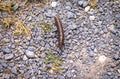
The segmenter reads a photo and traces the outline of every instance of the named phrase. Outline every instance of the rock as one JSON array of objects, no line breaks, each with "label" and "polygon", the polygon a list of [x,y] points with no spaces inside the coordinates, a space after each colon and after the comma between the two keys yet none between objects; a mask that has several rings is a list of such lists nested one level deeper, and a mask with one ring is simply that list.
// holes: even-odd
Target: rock
[{"label": "rock", "polygon": [[26,55],[24,55],[23,58],[23,60],[27,60],[28,59]]},{"label": "rock", "polygon": [[120,13],[118,14],[116,14],[115,17],[119,19],[120,19]]},{"label": "rock", "polygon": [[94,51],[96,54],[98,52],[96,48],[95,47]]},{"label": "rock", "polygon": [[67,74],[68,79],[69,78],[73,76],[72,75],[69,71]]},{"label": "rock", "polygon": [[78,4],[81,8],[83,6],[84,0],[80,0],[82,1],[78,1]]},{"label": "rock", "polygon": [[47,10],[49,11],[44,14],[49,18],[51,18],[53,14],[52,10]]},{"label": "rock", "polygon": [[34,58],[35,56],[34,52],[27,50],[26,49],[26,53],[25,51],[26,56],[30,58]]},{"label": "rock", "polygon": [[88,12],[90,10],[90,6],[85,7],[85,10],[83,11]]},{"label": "rock", "polygon": [[119,55],[117,54],[115,54],[114,57],[115,60],[118,60],[119,59]]},{"label": "rock", "polygon": [[59,79],[65,79],[64,76],[59,76]]},{"label": "rock", "polygon": [[8,60],[13,58],[15,56],[12,54],[5,54],[5,59]]},{"label": "rock", "polygon": [[57,6],[57,2],[52,2],[51,5],[52,7],[56,7]]},{"label": "rock", "polygon": [[31,21],[32,20],[32,16],[29,16],[28,19],[28,21]]},{"label": "rock", "polygon": [[7,54],[11,52],[11,50],[7,47],[3,47],[2,49],[5,55],[6,54]]},{"label": "rock", "polygon": [[95,16],[89,16],[90,21],[91,20],[95,20]]},{"label": "rock", "polygon": [[71,7],[70,6],[66,6],[65,9],[67,10],[71,10]]},{"label": "rock", "polygon": [[11,47],[12,48],[13,48],[14,50],[15,46],[13,43]]},{"label": "rock", "polygon": [[17,72],[16,67],[14,67],[11,69],[12,73],[17,74]]},{"label": "rock", "polygon": [[34,47],[33,46],[29,46],[31,47],[28,47],[29,52],[30,51],[34,51]]},{"label": "rock", "polygon": [[112,72],[111,72],[106,73],[110,76],[111,74],[112,76]]},{"label": "rock", "polygon": [[89,56],[92,57],[94,56],[94,54],[91,50],[91,52],[89,52]]},{"label": "rock", "polygon": [[83,3],[83,7],[86,7],[87,6],[89,2],[88,1],[84,1]]},{"label": "rock", "polygon": [[68,27],[72,30],[73,30],[79,27],[79,26],[74,23]]},{"label": "rock", "polygon": [[67,12],[67,14],[66,15],[68,19],[74,18],[74,14],[71,12]]},{"label": "rock", "polygon": [[99,32],[99,30],[97,28],[94,30],[94,34],[100,33]]},{"label": "rock", "polygon": [[120,25],[119,23],[116,27],[116,29],[120,29]]}]

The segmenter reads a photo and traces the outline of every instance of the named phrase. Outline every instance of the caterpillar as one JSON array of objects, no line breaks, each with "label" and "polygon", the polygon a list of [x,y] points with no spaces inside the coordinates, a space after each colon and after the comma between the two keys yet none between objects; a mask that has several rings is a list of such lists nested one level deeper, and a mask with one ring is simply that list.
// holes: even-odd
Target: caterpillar
[{"label": "caterpillar", "polygon": [[62,48],[62,47],[64,43],[64,33],[61,20],[60,19],[58,15],[56,15],[55,17],[54,15],[55,25],[57,27],[58,37],[58,47],[61,48]]}]

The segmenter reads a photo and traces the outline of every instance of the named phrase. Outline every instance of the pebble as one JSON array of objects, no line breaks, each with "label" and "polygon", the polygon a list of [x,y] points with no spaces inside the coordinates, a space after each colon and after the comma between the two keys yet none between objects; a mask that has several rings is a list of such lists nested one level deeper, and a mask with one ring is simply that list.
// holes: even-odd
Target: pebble
[{"label": "pebble", "polygon": [[29,52],[30,51],[34,51],[34,47],[33,46],[29,46],[31,47],[28,47]]},{"label": "pebble", "polygon": [[34,52],[28,50],[27,49],[25,53],[28,58],[34,58],[35,56]]},{"label": "pebble", "polygon": [[56,7],[57,6],[57,2],[52,2],[51,5],[52,7]]},{"label": "pebble", "polygon": [[74,23],[71,23],[73,24],[68,27],[72,30],[73,30],[79,27],[79,26]]},{"label": "pebble", "polygon": [[94,56],[94,52],[90,51],[89,54],[90,57],[93,57]]},{"label": "pebble", "polygon": [[86,7],[87,6],[89,2],[88,1],[84,1],[83,3],[83,7]]},{"label": "pebble", "polygon": [[95,16],[89,16],[90,21],[91,20],[95,20]]},{"label": "pebble", "polygon": [[13,58],[15,56],[12,54],[5,54],[5,59],[8,60]]},{"label": "pebble", "polygon": [[81,8],[84,2],[84,0],[80,0],[79,2],[78,0],[78,4]]},{"label": "pebble", "polygon": [[10,48],[6,47],[3,47],[2,49],[5,55],[6,54],[7,54],[11,52]]},{"label": "pebble", "polygon": [[120,19],[120,13],[118,14],[116,14],[115,17],[119,19]]},{"label": "pebble", "polygon": [[83,11],[88,12],[90,10],[90,6],[85,7],[85,10]]},{"label": "pebble", "polygon": [[27,60],[28,59],[26,55],[24,55],[23,58],[23,60]]},{"label": "pebble", "polygon": [[119,55],[117,54],[115,54],[114,57],[115,60],[118,60],[119,59]]},{"label": "pebble", "polygon": [[70,6],[66,6],[65,9],[67,10],[71,10],[71,7]]},{"label": "pebble", "polygon": [[66,15],[68,19],[74,18],[74,14],[71,12],[67,12],[67,14]]},{"label": "pebble", "polygon": [[29,16],[28,19],[28,21],[31,21],[32,20],[32,16]]},{"label": "pebble", "polygon": [[12,73],[17,74],[17,72],[16,67],[14,67],[11,69]]}]

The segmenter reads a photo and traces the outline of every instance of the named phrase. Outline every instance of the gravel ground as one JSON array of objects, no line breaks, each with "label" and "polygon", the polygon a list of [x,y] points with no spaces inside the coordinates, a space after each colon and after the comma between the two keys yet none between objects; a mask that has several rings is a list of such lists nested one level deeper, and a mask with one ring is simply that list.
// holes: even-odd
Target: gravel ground
[{"label": "gravel ground", "polygon": [[[19,10],[18,10],[14,13],[14,17],[18,18],[26,24],[32,31],[31,37],[27,37],[23,39],[22,40],[23,35],[17,36],[12,36],[12,29],[8,30],[3,29],[1,24],[0,27],[0,79],[120,79],[120,0],[95,0],[98,1],[98,6],[93,9],[91,8],[90,7],[87,0],[75,0],[57,1],[57,6],[53,7],[51,7],[50,3],[55,0],[50,0],[50,2],[42,7],[38,6],[37,3],[29,3],[28,7],[22,6],[21,6]],[[57,56],[61,57],[62,59],[62,65],[59,67],[63,69],[62,70],[56,71],[51,70],[47,70],[45,69],[51,65],[47,64],[43,61],[46,56],[46,53],[47,49],[48,49]],[[64,46],[60,51],[60,49],[56,47],[57,43],[57,34],[57,29],[54,25],[54,17],[57,13],[59,15],[62,22],[63,27],[65,36]],[[40,22],[41,20],[45,21],[53,26],[53,29],[46,33],[42,33],[41,30],[41,26]],[[8,13],[6,12],[1,12],[0,10],[0,15],[4,17],[9,17],[13,16],[13,15],[8,15]]]}]

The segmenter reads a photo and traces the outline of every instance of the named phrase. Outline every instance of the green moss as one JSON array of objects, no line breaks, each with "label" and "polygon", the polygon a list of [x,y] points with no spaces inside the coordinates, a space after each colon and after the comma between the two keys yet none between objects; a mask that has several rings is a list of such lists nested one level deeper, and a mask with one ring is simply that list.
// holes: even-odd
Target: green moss
[{"label": "green moss", "polygon": [[62,63],[62,61],[60,57],[56,56],[50,51],[48,50],[46,54],[46,56],[44,60],[44,62],[48,65],[50,65],[50,67],[46,67],[47,70],[51,70],[56,71],[62,70],[62,68],[60,68],[60,67]]},{"label": "green moss", "polygon": [[39,23],[43,26],[42,27],[43,32],[47,32],[53,29],[53,27],[49,24],[43,21],[42,21]]}]

